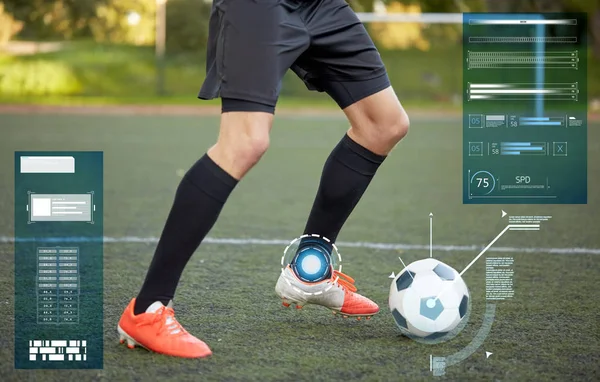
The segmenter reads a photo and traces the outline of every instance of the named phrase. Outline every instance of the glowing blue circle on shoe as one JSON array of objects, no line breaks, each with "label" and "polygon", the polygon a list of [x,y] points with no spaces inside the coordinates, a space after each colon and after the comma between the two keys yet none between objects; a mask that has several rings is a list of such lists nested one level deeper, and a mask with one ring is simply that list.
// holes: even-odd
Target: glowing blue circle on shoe
[{"label": "glowing blue circle on shoe", "polygon": [[315,247],[309,247],[300,251],[297,255],[293,265],[293,269],[298,277],[305,282],[318,282],[328,277],[330,272],[330,255]]},{"label": "glowing blue circle on shoe", "polygon": [[311,254],[304,257],[302,261],[301,268],[308,274],[314,274],[318,272],[320,270],[321,266],[321,259],[320,259],[316,256]]}]

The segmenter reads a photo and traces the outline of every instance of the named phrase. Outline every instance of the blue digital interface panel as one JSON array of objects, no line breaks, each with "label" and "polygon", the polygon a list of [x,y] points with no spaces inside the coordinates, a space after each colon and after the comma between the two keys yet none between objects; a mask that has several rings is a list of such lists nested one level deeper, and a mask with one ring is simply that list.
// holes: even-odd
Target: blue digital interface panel
[{"label": "blue digital interface panel", "polygon": [[99,369],[103,366],[103,154],[99,152],[15,152],[15,369]]},{"label": "blue digital interface panel", "polygon": [[470,13],[463,16],[463,204],[587,204],[587,27],[586,14],[489,14]]}]

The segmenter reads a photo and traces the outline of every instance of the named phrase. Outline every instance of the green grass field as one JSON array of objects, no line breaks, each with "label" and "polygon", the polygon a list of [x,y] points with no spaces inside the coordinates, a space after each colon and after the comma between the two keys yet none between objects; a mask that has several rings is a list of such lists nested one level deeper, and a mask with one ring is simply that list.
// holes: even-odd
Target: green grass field
[{"label": "green grass field", "polygon": [[[451,342],[428,346],[401,337],[386,306],[391,272],[402,270],[398,255],[407,263],[429,256],[427,249],[409,251],[355,248],[340,244],[345,271],[357,279],[358,290],[380,304],[383,312],[369,321],[344,320],[319,307],[309,306],[300,311],[283,308],[274,291],[283,245],[203,245],[192,259],[183,276],[176,300],[177,315],[187,329],[209,343],[215,356],[204,360],[179,360],[119,346],[115,326],[124,306],[138,291],[155,247],[153,243],[106,243],[104,250],[105,297],[104,301],[105,361],[103,370],[59,371],[26,371],[13,369],[13,245],[0,243],[0,302],[3,314],[0,321],[0,381],[59,381],[74,380],[139,381],[162,380],[192,381],[333,380],[415,381],[436,379],[429,370],[429,356],[447,356],[467,346],[481,326],[485,305],[485,262],[482,257],[464,276],[472,295],[472,313],[466,329]],[[551,248],[600,248],[600,123],[589,125],[589,205],[576,206],[463,206],[461,184],[462,131],[459,119],[412,119],[412,132],[389,157],[339,237],[340,242],[396,243],[425,245],[429,242],[429,212],[435,213],[434,245],[476,245],[474,250],[435,249],[434,256],[461,271],[507,224],[500,219],[501,208],[511,214],[553,215],[540,232],[507,232],[494,247],[541,248],[535,252],[487,252],[495,256],[515,256],[515,298],[497,304],[496,318],[484,345],[460,365],[449,367],[443,381],[596,381],[600,379],[600,257],[596,254],[556,254]],[[137,116],[0,115],[0,236],[13,236],[13,152],[17,150],[103,150],[105,158],[105,236],[120,238],[127,236],[158,237],[182,173],[216,140],[217,117]],[[343,118],[308,115],[279,117],[274,126],[270,151],[233,193],[210,237],[217,238],[293,239],[302,231],[315,191],[323,162],[348,125]],[[494,352],[488,360],[484,351]]]}]

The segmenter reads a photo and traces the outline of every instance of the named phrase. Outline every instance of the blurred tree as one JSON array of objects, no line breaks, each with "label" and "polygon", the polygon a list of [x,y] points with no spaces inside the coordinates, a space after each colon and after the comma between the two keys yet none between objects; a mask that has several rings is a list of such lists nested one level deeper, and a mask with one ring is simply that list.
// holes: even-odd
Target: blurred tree
[{"label": "blurred tree", "polygon": [[600,0],[563,0],[564,4],[564,11],[569,12],[586,12],[588,15],[588,21],[589,43],[592,48],[592,52],[596,58],[600,59]]},{"label": "blurred tree", "polygon": [[168,0],[167,5],[167,39],[166,44],[167,52],[173,54],[186,52],[199,53],[204,53],[208,37],[208,27],[211,8],[211,4],[201,0]]},{"label": "blurred tree", "polygon": [[506,12],[510,13],[519,12],[559,12],[563,9],[564,3],[570,0],[505,0],[501,1],[493,0],[486,0],[487,7],[489,12]]},{"label": "blurred tree", "polygon": [[594,13],[589,15],[590,17],[590,28],[591,32],[592,40],[593,51],[596,58],[600,59],[600,5],[594,12]]},{"label": "blurred tree", "polygon": [[22,34],[23,37],[35,39],[66,38],[71,38],[89,35],[88,22],[95,14],[95,10],[97,5],[105,0],[57,0],[53,1],[41,0],[4,0],[7,10],[13,14],[15,18],[24,22],[24,26]]},{"label": "blurred tree", "polygon": [[[16,19],[24,22],[24,29],[21,34],[22,37],[35,40],[54,39],[68,39],[80,37],[93,37],[96,41],[139,44],[154,44],[156,0],[5,0],[7,11],[13,14]],[[205,47],[208,34],[208,23],[211,7],[210,2],[199,0],[167,0],[167,47],[170,52],[199,51]],[[7,23],[3,22],[1,28],[8,28]]]},{"label": "blurred tree", "polygon": [[[485,10],[485,0],[387,0],[387,2],[393,2],[397,1],[404,2],[408,4],[420,4],[424,12],[440,13],[457,12],[479,12]],[[504,0],[497,0],[502,1]]]},{"label": "blurred tree", "polygon": [[104,0],[97,4],[94,17],[89,20],[89,27],[92,35],[96,41],[105,42],[134,44],[137,45],[150,45],[154,43],[155,37],[155,20],[156,0]]},{"label": "blurred tree", "polygon": [[[92,37],[98,41],[140,44],[149,44],[153,42],[154,36],[154,18],[155,0],[56,0],[52,1],[44,0],[4,0],[8,9],[18,20],[22,20],[25,24],[22,37],[38,40],[49,39],[70,39],[80,37]],[[133,25],[128,17],[133,12],[140,16]]]},{"label": "blurred tree", "polygon": [[348,0],[349,5],[350,5],[355,12],[372,12],[374,8],[374,5],[375,1],[373,0]]},{"label": "blurred tree", "polygon": [[[422,50],[427,50],[431,47],[429,41],[424,37],[423,32],[427,25],[420,23],[396,23],[374,22],[369,25],[371,34],[380,47],[387,49],[407,49],[413,47]],[[387,5],[386,11],[390,13],[402,13],[417,14],[421,13],[421,7],[417,4],[407,5],[398,2]]]},{"label": "blurred tree", "polygon": [[15,20],[13,16],[9,13],[5,11],[3,2],[0,2],[0,46],[5,44],[13,37],[20,32],[23,26],[23,22]]}]

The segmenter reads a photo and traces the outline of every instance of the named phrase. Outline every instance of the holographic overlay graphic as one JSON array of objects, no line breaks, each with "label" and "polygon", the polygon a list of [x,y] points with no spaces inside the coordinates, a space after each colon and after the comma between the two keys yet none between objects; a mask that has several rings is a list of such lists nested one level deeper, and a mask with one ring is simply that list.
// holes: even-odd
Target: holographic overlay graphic
[{"label": "holographic overlay graphic", "polygon": [[15,152],[15,267],[14,271],[15,289],[14,321],[15,325],[14,365],[16,369],[103,369],[103,152]]},{"label": "holographic overlay graphic", "polygon": [[329,278],[331,274],[330,269],[330,255],[315,247],[311,247],[309,248],[303,249],[298,253],[294,262],[292,263],[292,267],[297,276],[303,281],[310,282],[317,282]]},{"label": "holographic overlay graphic", "polygon": [[301,238],[296,255],[290,265],[295,273],[302,281],[309,282],[318,282],[331,277],[331,253],[333,248],[330,243],[319,237],[310,237]]},{"label": "holographic overlay graphic", "polygon": [[[342,257],[338,250],[337,246],[328,239],[318,234],[306,234],[292,240],[285,248],[280,263],[282,274],[288,266],[295,272],[298,277],[307,282],[317,282],[331,277],[331,270],[342,271]],[[337,280],[337,275],[331,285],[327,287],[327,291]],[[313,294],[308,292],[301,292],[308,295]]]},{"label": "holographic overlay graphic", "polygon": [[462,156],[463,204],[587,204],[587,62],[587,15],[583,13],[463,13],[463,151]]},{"label": "holographic overlay graphic", "polygon": [[441,356],[430,356],[430,372],[432,372],[434,376],[444,376],[446,372],[447,367],[459,364],[464,361],[476,352],[481,346],[484,343],[490,332],[495,318],[496,308],[496,304],[486,304],[486,308],[482,324],[479,330],[473,339],[467,346],[453,354],[445,357]]}]

